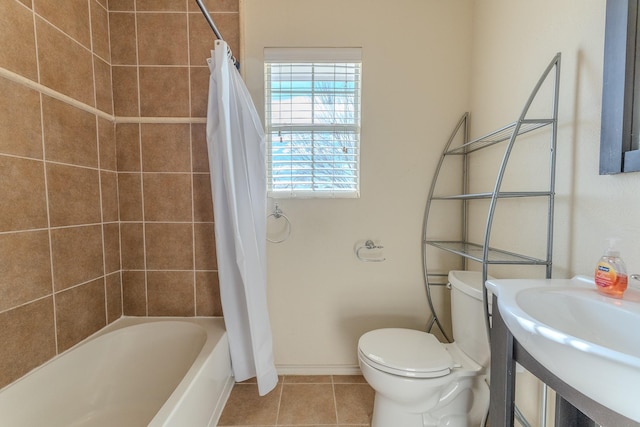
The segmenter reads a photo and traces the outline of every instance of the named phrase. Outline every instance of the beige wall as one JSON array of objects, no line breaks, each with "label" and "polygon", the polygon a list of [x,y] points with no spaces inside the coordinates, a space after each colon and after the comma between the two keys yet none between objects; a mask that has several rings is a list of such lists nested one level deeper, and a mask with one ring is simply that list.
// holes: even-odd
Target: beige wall
[{"label": "beige wall", "polygon": [[[428,312],[421,274],[420,236],[424,204],[434,168],[450,130],[466,107],[470,64],[471,6],[467,1],[404,0],[395,2],[348,1],[244,0],[242,13],[244,77],[259,110],[263,112],[263,48],[271,46],[300,47],[362,47],[362,76],[361,198],[357,199],[280,200],[279,204],[292,223],[291,237],[284,243],[268,245],[268,278],[270,313],[274,337],[275,360],[281,372],[340,372],[356,369],[356,341],[364,331],[384,326],[424,328]],[[359,263],[354,254],[354,245],[371,237],[384,246],[385,263]],[[277,230],[278,224],[270,223],[271,231]]]},{"label": "beige wall", "polygon": [[634,173],[609,176],[598,175],[605,8],[605,2],[599,1],[582,2],[578,7],[574,1],[549,1],[533,4],[503,0],[475,1],[474,12],[474,26],[471,105],[474,112],[474,130],[481,132],[510,120],[509,111],[517,111],[531,87],[523,82],[532,82],[555,53],[562,52],[562,74],[559,103],[558,165],[557,170],[557,212],[554,262],[554,276],[569,277],[575,274],[592,274],[595,264],[605,248],[605,238],[612,236],[623,237],[619,247],[630,271],[640,271],[640,247],[636,244],[640,236],[640,230],[634,214],[640,207],[637,191],[640,180],[640,174]]},{"label": "beige wall", "polygon": [[[511,120],[530,90],[530,85],[555,53],[562,52],[562,73],[559,102],[559,118],[556,210],[554,256],[554,277],[564,278],[579,274],[592,275],[596,263],[605,248],[607,237],[616,236],[624,239],[619,246],[630,272],[640,271],[640,230],[636,214],[640,208],[638,193],[640,174],[634,173],[602,177],[598,173],[605,9],[605,1],[576,2],[571,0],[530,2],[515,2],[507,0],[475,0],[474,5],[474,33],[472,51],[471,107],[474,133],[480,133]],[[535,400],[523,399],[521,404],[530,417],[535,417]],[[530,381],[529,393],[537,389],[534,381]]]},{"label": "beige wall", "polygon": [[[471,110],[472,138],[516,120],[535,82],[556,52],[562,52],[557,168],[554,256],[554,277],[564,278],[579,274],[591,274],[609,236],[624,237],[619,246],[631,272],[640,271],[640,228],[638,224],[640,173],[599,177],[598,170],[605,8],[604,1],[569,1],[517,2],[506,0],[368,2],[352,1],[338,3],[283,0],[244,0],[243,25],[246,80],[260,110],[262,108],[262,48],[269,46],[363,46],[362,198],[355,200],[281,200],[280,206],[291,220],[293,230],[289,241],[269,247],[269,296],[275,338],[276,362],[282,371],[338,370],[356,364],[356,342],[360,332],[382,326],[422,327],[426,316],[425,298],[421,287],[419,238],[422,211],[435,162],[451,126],[465,109]],[[357,263],[352,252],[355,243],[367,238],[380,239],[387,261],[379,264]],[[539,384],[524,375],[520,380],[522,407],[536,424],[536,400]],[[522,248],[540,241],[541,223],[529,215],[515,245]],[[539,174],[534,164],[541,159],[524,154],[516,157],[513,168]],[[494,229],[497,241],[510,242],[513,227]],[[530,175],[508,182],[513,188],[529,185]],[[489,155],[476,165],[481,169],[496,160]],[[488,181],[482,174],[472,184],[480,186]],[[540,270],[505,274],[545,274]]]},{"label": "beige wall", "polygon": [[[208,76],[205,60],[214,38],[192,0],[110,0],[79,0],[3,0],[0,4],[0,154],[0,350],[0,388],[124,314],[135,315],[220,315],[210,201],[204,131]],[[207,1],[221,30],[234,49],[239,49],[238,1],[231,0]]]}]

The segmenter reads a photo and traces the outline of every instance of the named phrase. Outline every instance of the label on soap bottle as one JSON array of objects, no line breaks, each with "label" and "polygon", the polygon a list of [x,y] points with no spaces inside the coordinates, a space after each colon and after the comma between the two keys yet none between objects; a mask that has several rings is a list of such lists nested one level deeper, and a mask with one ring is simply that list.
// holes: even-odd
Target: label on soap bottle
[{"label": "label on soap bottle", "polygon": [[623,272],[618,271],[615,266],[605,261],[602,261],[598,263],[595,273],[595,282],[597,286],[597,290],[601,293],[614,298],[621,298],[626,289],[627,289],[628,281],[627,275]]},{"label": "label on soap bottle", "polygon": [[612,265],[606,262],[600,262],[597,266],[595,274],[595,282],[598,287],[603,288],[608,288],[614,285],[617,281],[617,273],[615,269]]}]

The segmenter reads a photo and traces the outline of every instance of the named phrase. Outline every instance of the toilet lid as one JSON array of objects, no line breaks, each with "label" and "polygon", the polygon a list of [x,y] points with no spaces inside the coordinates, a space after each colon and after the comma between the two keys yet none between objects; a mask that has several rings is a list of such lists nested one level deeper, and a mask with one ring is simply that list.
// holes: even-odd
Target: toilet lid
[{"label": "toilet lid", "polygon": [[362,335],[359,341],[359,353],[366,358],[366,362],[383,371],[397,375],[421,378],[430,378],[443,376],[449,374],[451,369],[454,365],[454,361],[443,345],[433,335],[417,330],[393,328],[370,331]]}]

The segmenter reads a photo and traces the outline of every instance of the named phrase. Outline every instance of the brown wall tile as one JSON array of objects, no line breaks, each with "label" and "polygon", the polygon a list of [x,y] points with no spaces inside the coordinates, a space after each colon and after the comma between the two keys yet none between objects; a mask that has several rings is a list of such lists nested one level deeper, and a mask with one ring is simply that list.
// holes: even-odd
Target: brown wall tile
[{"label": "brown wall tile", "polygon": [[195,316],[194,288],[194,273],[190,271],[188,272],[174,271],[149,271],[147,274],[148,310],[150,316]]},{"label": "brown wall tile", "polygon": [[117,171],[116,149],[115,130],[115,125],[111,122],[102,118],[98,118],[98,130],[99,152],[100,168],[104,170]]},{"label": "brown wall tile", "polygon": [[105,61],[110,63],[110,50],[109,27],[109,18],[107,10],[98,1],[92,0],[90,2],[92,44],[93,52]]},{"label": "brown wall tile", "polygon": [[2,1],[0,4],[0,39],[2,42],[2,48],[0,51],[0,66],[34,81],[38,81],[38,76],[35,43],[35,36],[33,22],[33,14],[31,10],[21,6],[18,2],[12,1]]},{"label": "brown wall tile", "polygon": [[81,283],[93,280],[104,275],[102,236],[102,227],[98,225],[55,229],[51,230],[54,286],[55,290],[59,291]]},{"label": "brown wall tile", "polygon": [[193,172],[202,172],[209,173],[209,167],[208,150],[206,136],[206,124],[196,123],[191,124],[192,144],[192,164]]},{"label": "brown wall tile", "polygon": [[0,314],[0,343],[0,388],[20,377],[48,360],[56,354],[55,341],[54,314],[52,297],[48,297]]},{"label": "brown wall tile", "polygon": [[191,168],[190,129],[189,124],[141,124],[142,168],[143,172],[190,172]]},{"label": "brown wall tile", "polygon": [[141,174],[137,173],[119,173],[118,176],[119,213],[121,221],[142,221],[143,217],[142,204],[142,183]]},{"label": "brown wall tile", "polygon": [[191,88],[190,87],[191,95],[191,113],[192,117],[198,117],[203,118],[207,117],[208,101],[208,92],[210,76],[210,71],[208,67],[192,67],[190,68]]},{"label": "brown wall tile", "polygon": [[117,172],[102,171],[101,174],[102,220],[105,222],[111,222],[118,221],[119,217],[118,200],[118,193]]},{"label": "brown wall tile", "polygon": [[99,173],[97,170],[57,164],[47,164],[47,183],[50,221],[51,227],[97,223],[101,222]]},{"label": "brown wall tile", "polygon": [[195,249],[195,266],[196,270],[217,270],[217,264],[215,238],[214,223],[194,223],[194,235],[195,239],[194,243]]},{"label": "brown wall tile", "polygon": [[[0,387],[55,355],[56,332],[62,351],[123,314],[202,315],[221,314],[216,267],[204,124],[117,124],[117,128],[110,120],[87,113],[45,96],[41,107],[41,95],[25,86],[0,79],[0,108],[6,112],[0,119],[0,239],[0,343]],[[0,38],[6,48],[0,50],[0,66],[109,114],[121,117],[206,117],[209,72],[205,61],[213,44],[212,33],[192,0],[68,0],[59,4],[50,0],[11,0],[0,3]],[[238,0],[209,0],[206,4],[232,49],[238,50]],[[143,169],[147,220],[168,222],[143,223]],[[45,175],[47,179],[51,225],[48,221]],[[54,303],[58,314],[58,331],[54,326]],[[35,61],[40,61],[40,77]]]},{"label": "brown wall tile", "polygon": [[109,274],[121,271],[120,258],[121,253],[120,250],[120,232],[118,223],[103,224],[104,246],[104,256],[105,274]]},{"label": "brown wall tile", "polygon": [[8,231],[41,228],[47,227],[47,215],[44,174],[43,162],[39,161],[8,157],[0,155],[0,201],[0,231]]},{"label": "brown wall tile", "polygon": [[189,71],[187,67],[140,67],[139,71],[140,77],[140,114],[144,117],[188,117],[190,108],[189,101]]},{"label": "brown wall tile", "polygon": [[40,112],[40,97],[38,93],[26,87],[0,77],[0,111],[3,111],[0,115],[0,153],[10,154],[39,159],[43,159],[42,148],[42,138]]},{"label": "brown wall tile", "polygon": [[117,167],[118,172],[141,171],[140,146],[140,125],[136,124],[125,124],[116,124],[116,145]]},{"label": "brown wall tile", "polygon": [[240,35],[239,14],[229,13],[211,13],[213,19],[235,57],[239,59],[240,47]]},{"label": "brown wall tile", "polygon": [[181,0],[136,0],[136,9],[139,11],[186,11],[186,5],[185,1]]},{"label": "brown wall tile", "polygon": [[[193,66],[203,66],[208,72],[207,59],[211,57],[211,52],[215,47],[215,42],[216,38],[213,34],[212,30],[204,17],[201,13],[189,13],[189,44],[190,64]],[[214,21],[218,27],[217,16]],[[227,39],[227,34],[223,33],[226,41]]]},{"label": "brown wall tile", "polygon": [[218,273],[214,271],[196,271],[196,316],[221,316],[223,315],[220,297],[219,282]]},{"label": "brown wall tile", "polygon": [[120,271],[109,275],[105,277],[107,301],[107,322],[110,323],[118,319],[123,315],[122,304],[122,295],[121,276]]},{"label": "brown wall tile", "polygon": [[151,270],[193,270],[193,235],[192,224],[150,223],[145,224],[145,240],[146,246],[147,268]]},{"label": "brown wall tile", "polygon": [[144,271],[122,271],[123,313],[124,315],[133,316],[143,316],[147,315],[146,305],[147,307],[146,286],[146,275]]},{"label": "brown wall tile", "polygon": [[135,0],[109,0],[109,11],[134,11],[135,9]]},{"label": "brown wall tile", "polygon": [[59,353],[66,350],[100,329],[106,325],[105,292],[104,277],[83,285],[74,287],[65,291],[57,293],[55,298],[56,308],[56,322],[58,349]]},{"label": "brown wall tile", "polygon": [[25,232],[0,234],[0,312],[29,302],[52,293],[51,258],[49,248],[49,239],[47,231]]},{"label": "brown wall tile", "polygon": [[129,13],[111,12],[109,16],[110,38],[111,58],[112,65],[137,65],[136,40],[135,34],[136,28],[136,18],[134,13]]},{"label": "brown wall tile", "polygon": [[37,28],[38,57],[41,83],[46,86],[91,106],[95,106],[94,97],[93,64],[92,54],[72,39],[38,17],[36,20]]},{"label": "brown wall tile", "polygon": [[43,96],[43,129],[45,145],[45,155],[47,160],[81,166],[98,167],[98,157],[96,125],[96,116],[68,104],[47,96]]},{"label": "brown wall tile", "polygon": [[140,65],[188,65],[188,51],[183,48],[188,45],[187,40],[187,15],[183,13],[144,13],[137,16],[138,61]]},{"label": "brown wall tile", "polygon": [[192,221],[191,175],[187,174],[143,173],[144,215],[146,221],[177,221],[188,222]]},{"label": "brown wall tile", "polygon": [[138,83],[137,68],[130,66],[112,66],[113,92],[113,98],[114,112],[116,116],[129,117],[134,117],[139,116],[138,89]]},{"label": "brown wall tile", "polygon": [[94,55],[94,67],[96,91],[96,107],[100,110],[109,114],[113,114],[113,92],[112,83],[111,68],[109,64],[105,62],[100,58]]},{"label": "brown wall tile", "polygon": [[121,241],[121,250],[122,270],[145,270],[144,233],[143,223],[123,223],[120,225]]},{"label": "brown wall tile", "polygon": [[[203,3],[208,11],[229,12],[239,12],[239,0],[204,0]],[[198,5],[194,2],[189,2],[189,11],[199,11]]]},{"label": "brown wall tile", "polygon": [[213,211],[213,203],[211,185],[210,174],[193,174],[193,188],[194,210],[194,220],[197,222],[213,222],[214,218]]},{"label": "brown wall tile", "polygon": [[35,12],[54,25],[59,28],[69,36],[89,49],[91,48],[89,31],[90,23],[88,2],[85,0],[66,0],[62,2],[53,2],[49,0],[34,0],[34,8]]}]

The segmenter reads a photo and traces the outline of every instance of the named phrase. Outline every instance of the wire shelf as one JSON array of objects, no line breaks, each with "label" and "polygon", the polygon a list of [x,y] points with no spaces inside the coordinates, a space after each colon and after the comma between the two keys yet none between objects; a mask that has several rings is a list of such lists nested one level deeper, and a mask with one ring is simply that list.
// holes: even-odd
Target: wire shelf
[{"label": "wire shelf", "polygon": [[[445,155],[454,154],[464,155],[499,143],[510,139],[513,135],[518,122],[514,122],[506,126],[481,137],[454,148],[451,149],[444,153]],[[549,125],[553,123],[554,119],[539,119],[537,120],[525,120],[521,121],[518,130],[517,136],[525,134]]]},{"label": "wire shelf", "polygon": [[485,262],[488,264],[509,264],[532,265],[549,265],[550,261],[532,257],[504,250],[489,247],[486,262],[484,259],[484,250],[482,245],[468,242],[456,241],[426,241],[427,244],[481,263]]}]

